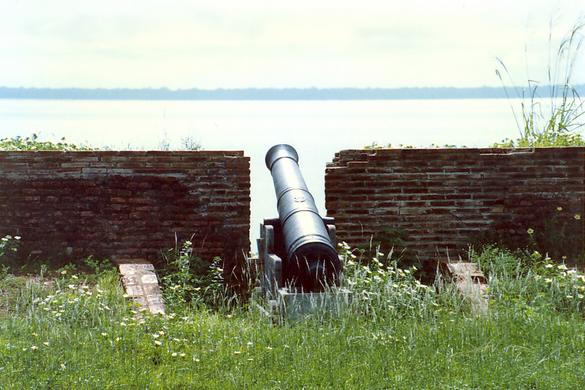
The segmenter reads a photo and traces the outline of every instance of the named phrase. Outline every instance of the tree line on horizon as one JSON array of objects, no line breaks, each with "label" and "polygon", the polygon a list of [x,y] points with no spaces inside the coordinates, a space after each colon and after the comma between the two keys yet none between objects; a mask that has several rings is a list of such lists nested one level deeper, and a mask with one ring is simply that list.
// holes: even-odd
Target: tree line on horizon
[{"label": "tree line on horizon", "polygon": [[[150,88],[39,88],[17,87],[0,87],[0,98],[7,99],[68,99],[91,100],[384,100],[415,99],[454,99],[509,98],[504,87],[475,87],[467,88],[443,87],[372,88],[270,88],[200,89],[196,88],[186,89]],[[539,97],[543,98],[552,97],[551,91],[556,90],[551,86],[542,86]],[[585,93],[585,84],[575,85],[575,90],[580,94]],[[521,86],[516,89],[521,92]]]}]

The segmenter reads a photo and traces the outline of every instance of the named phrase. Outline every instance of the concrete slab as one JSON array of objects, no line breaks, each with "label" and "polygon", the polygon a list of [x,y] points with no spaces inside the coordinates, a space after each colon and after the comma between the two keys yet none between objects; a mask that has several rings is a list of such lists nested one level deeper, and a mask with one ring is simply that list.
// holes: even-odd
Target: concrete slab
[{"label": "concrete slab", "polygon": [[122,277],[122,282],[128,297],[137,303],[142,308],[147,309],[150,313],[157,314],[164,314],[165,310],[160,288],[154,266],[150,263],[144,260],[136,259],[130,259],[127,261],[118,261],[118,267]]},{"label": "concrete slab", "polygon": [[440,269],[443,274],[456,285],[459,291],[471,304],[472,309],[476,314],[483,315],[487,314],[488,310],[489,299],[487,287],[488,287],[487,279],[476,263],[472,263],[460,262],[452,263],[448,261],[442,261],[440,264]]}]

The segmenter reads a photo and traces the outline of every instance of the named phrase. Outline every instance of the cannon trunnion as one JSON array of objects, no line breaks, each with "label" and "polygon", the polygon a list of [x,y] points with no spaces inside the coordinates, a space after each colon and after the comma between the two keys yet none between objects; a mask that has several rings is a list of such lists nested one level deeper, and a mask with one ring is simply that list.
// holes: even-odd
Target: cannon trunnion
[{"label": "cannon trunnion", "polygon": [[266,154],[265,162],[272,175],[277,199],[279,219],[266,219],[261,227],[261,237],[258,241],[259,257],[264,270],[262,283],[264,291],[269,295],[275,294],[278,289],[284,287],[297,292],[318,292],[336,284],[342,268],[340,260],[335,248],[335,233],[334,220],[330,218],[322,218],[319,214],[312,196],[308,190],[298,166],[298,154],[292,146],[281,144],[272,147]]}]

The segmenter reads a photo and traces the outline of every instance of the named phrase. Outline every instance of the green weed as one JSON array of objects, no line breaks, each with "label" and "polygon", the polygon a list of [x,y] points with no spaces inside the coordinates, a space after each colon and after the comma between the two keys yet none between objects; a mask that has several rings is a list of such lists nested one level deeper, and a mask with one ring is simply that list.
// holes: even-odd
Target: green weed
[{"label": "green weed", "polygon": [[[580,388],[584,385],[585,363],[582,356],[585,345],[582,299],[578,294],[585,285],[584,274],[554,263],[541,254],[525,254],[492,247],[471,255],[490,276],[490,310],[483,316],[474,315],[449,285],[440,279],[432,286],[423,286],[412,276],[414,268],[400,269],[388,254],[377,253],[369,258],[343,244],[340,249],[346,267],[342,285],[353,289],[352,305],[338,316],[309,318],[305,321],[275,325],[255,312],[242,307],[233,307],[228,311],[213,311],[204,306],[178,302],[167,308],[167,315],[152,315],[140,310],[125,298],[116,271],[101,268],[91,278],[67,266],[50,278],[45,275],[8,277],[0,282],[0,388],[175,388],[188,387],[211,388],[542,388]],[[180,247],[183,257],[176,266],[185,271],[192,255],[187,244]],[[172,283],[182,282],[179,274]]]},{"label": "green weed", "polygon": [[42,141],[40,140],[38,135],[33,133],[30,137],[24,137],[18,136],[11,138],[6,138],[0,139],[0,151],[86,151],[94,150],[96,149],[85,145],[80,145],[67,142],[65,138],[61,138],[60,142]]},{"label": "green weed", "polygon": [[205,307],[216,309],[226,306],[230,301],[230,295],[224,282],[223,275],[222,260],[218,257],[208,262],[194,255],[191,241],[185,241],[178,247],[164,253],[165,267],[161,270],[162,274],[161,280],[164,299],[167,305],[176,310],[187,305],[194,307]]},{"label": "green weed", "polygon": [[[539,81],[528,79],[526,88],[515,89],[515,96],[521,99],[519,115],[512,105],[512,111],[520,134],[517,139],[506,139],[492,146],[497,147],[552,147],[585,146],[585,141],[580,133],[584,125],[582,118],[584,111],[583,101],[572,84],[572,80],[576,60],[583,43],[583,37],[581,33],[585,25],[579,22],[562,40],[555,52],[550,57],[547,73],[548,94],[550,98],[547,104],[540,95]],[[510,83],[514,85],[512,78],[504,62],[498,58],[498,62],[501,69],[496,69],[496,73],[503,85],[509,99],[510,97],[504,78],[504,74]],[[553,41],[549,34],[549,43]]]}]

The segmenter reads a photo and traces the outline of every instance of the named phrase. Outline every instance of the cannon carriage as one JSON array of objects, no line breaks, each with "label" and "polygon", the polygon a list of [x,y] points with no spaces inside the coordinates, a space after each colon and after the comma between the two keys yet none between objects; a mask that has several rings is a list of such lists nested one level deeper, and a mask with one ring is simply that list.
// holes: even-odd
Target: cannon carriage
[{"label": "cannon carriage", "polygon": [[272,305],[283,306],[286,311],[299,313],[311,311],[317,306],[321,307],[329,305],[331,292],[338,284],[342,270],[342,263],[336,251],[334,218],[320,217],[313,197],[307,187],[298,165],[299,158],[295,149],[291,145],[280,144],[272,147],[267,153],[265,159],[266,165],[272,174],[277,202],[278,218],[265,219],[260,228],[260,237],[257,242],[258,246],[259,259],[262,269],[261,283],[262,291]]}]

